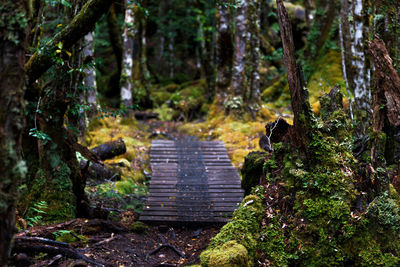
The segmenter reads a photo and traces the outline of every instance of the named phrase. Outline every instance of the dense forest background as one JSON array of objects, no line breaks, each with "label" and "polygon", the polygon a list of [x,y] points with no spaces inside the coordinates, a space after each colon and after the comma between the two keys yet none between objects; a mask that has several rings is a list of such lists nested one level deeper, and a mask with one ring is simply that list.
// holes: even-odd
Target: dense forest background
[{"label": "dense forest background", "polygon": [[[247,196],[232,218],[212,240],[200,258],[201,266],[315,266],[338,265],[361,266],[398,266],[400,262],[400,182],[399,178],[400,106],[400,2],[396,0],[369,1],[365,0],[307,0],[301,1],[239,0],[235,1],[191,0],[69,0],[2,0],[0,6],[0,180],[0,266],[6,265],[11,254],[11,264],[17,264],[17,251],[11,252],[12,240],[17,228],[20,233],[29,228],[75,218],[97,218],[121,221],[127,209],[139,215],[147,192],[147,182],[151,178],[147,153],[152,136],[193,135],[204,140],[218,139],[225,142],[232,162],[241,171],[243,188]],[[103,156],[94,148],[107,142],[122,150],[115,155]],[[65,229],[51,238],[75,233]],[[135,218],[125,225],[138,227]],[[16,239],[14,249],[24,246]],[[111,181],[117,175],[121,181]]]}]

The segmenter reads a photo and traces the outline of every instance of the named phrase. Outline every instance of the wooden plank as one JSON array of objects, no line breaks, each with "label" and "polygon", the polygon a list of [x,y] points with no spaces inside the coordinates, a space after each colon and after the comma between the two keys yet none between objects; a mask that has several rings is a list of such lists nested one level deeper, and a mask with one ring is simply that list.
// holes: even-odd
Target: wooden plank
[{"label": "wooden plank", "polygon": [[[178,198],[183,196],[185,200],[187,197],[191,197],[195,198],[197,197],[201,198],[205,197],[205,191],[198,191],[196,192],[151,192],[151,197],[176,197]],[[206,197],[213,198],[228,198],[243,197],[243,193],[241,192],[209,192],[206,196]]]},{"label": "wooden plank", "polygon": [[[238,196],[234,196],[234,197],[211,197],[207,199],[210,202],[225,202],[234,203],[241,202],[242,198],[243,197]],[[157,197],[149,196],[146,200],[150,202],[152,201],[159,202],[163,202],[163,201],[167,202],[171,201],[175,201],[177,198],[176,196],[164,197]],[[202,203],[204,202],[204,198],[200,198],[192,197],[193,198],[186,197],[185,200],[186,203]]]},{"label": "wooden plank", "polygon": [[[221,188],[207,188],[207,190],[205,191],[189,191],[195,193],[201,192],[218,193],[243,193],[244,191],[243,189],[237,188],[219,189]],[[175,192],[177,192],[179,191],[175,188],[150,188],[150,191],[153,193],[159,193],[170,192],[170,190],[175,190]]]},{"label": "wooden plank", "polygon": [[[194,207],[191,205],[187,206],[183,206],[183,209],[186,210],[195,210],[203,208],[208,208],[209,211],[228,211],[233,212],[238,207],[228,206],[198,206]],[[143,211],[153,210],[157,210],[162,211],[162,210],[171,211],[177,210],[177,206],[176,205],[172,206],[150,205],[148,205],[144,207]]]},{"label": "wooden plank", "polygon": [[140,219],[143,221],[164,222],[191,222],[222,222],[228,222],[230,218],[218,217],[200,217],[196,216],[184,218],[178,218],[178,216],[142,216]]}]

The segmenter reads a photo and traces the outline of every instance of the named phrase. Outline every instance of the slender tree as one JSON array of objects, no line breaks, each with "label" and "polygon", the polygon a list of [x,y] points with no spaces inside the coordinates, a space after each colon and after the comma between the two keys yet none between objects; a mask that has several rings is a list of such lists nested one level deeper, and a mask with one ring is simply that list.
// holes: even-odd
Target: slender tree
[{"label": "slender tree", "polygon": [[126,107],[129,107],[133,105],[132,92],[133,88],[132,81],[133,57],[133,53],[134,37],[137,33],[135,26],[134,10],[136,5],[129,0],[126,1],[125,18],[125,23],[123,37],[123,45],[124,49],[123,56],[123,62],[121,80],[121,104]]},{"label": "slender tree", "polygon": [[247,30],[248,10],[249,0],[243,0],[238,2],[238,6],[236,11],[235,20],[235,26],[236,24],[234,39],[234,53],[233,58],[232,79],[232,83],[229,95],[225,102],[225,106],[226,106],[229,112],[233,112],[237,115],[242,114],[244,105],[243,101],[244,91],[247,85],[245,69],[246,65],[245,57],[247,40]]},{"label": "slender tree", "polygon": [[247,48],[248,59],[246,60],[247,68],[246,73],[248,82],[247,83],[248,88],[245,99],[248,104],[249,111],[255,119],[255,114],[259,111],[261,102],[260,95],[260,76],[259,72],[260,52],[260,12],[260,0],[254,0],[250,1],[248,9],[248,17],[247,30],[249,37]]},{"label": "slender tree", "polygon": [[[85,75],[83,83],[86,88],[86,101],[89,106],[89,111],[87,114],[88,117],[91,118],[97,113],[97,96],[96,79],[96,75],[95,66],[92,64],[88,64],[84,71]],[[84,37],[85,45],[83,52],[84,60],[86,63],[90,63],[94,57],[93,35],[92,31]]]},{"label": "slender tree", "polygon": [[25,163],[21,157],[21,135],[25,124],[24,117],[24,107],[25,75],[24,66],[26,50],[26,37],[28,25],[26,17],[25,2],[21,0],[13,1],[2,0],[0,3],[0,26],[0,123],[0,170],[1,174],[0,183],[0,266],[6,266],[11,247],[10,242],[13,236],[15,227],[15,207],[18,196],[18,188],[20,181],[24,178],[26,171]]},{"label": "slender tree", "polygon": [[232,29],[232,25],[228,6],[221,3],[217,8],[217,32],[216,51],[217,73],[216,81],[216,85],[217,103],[218,101],[221,105],[228,95],[228,89],[231,84],[232,74],[232,62],[233,50]]}]

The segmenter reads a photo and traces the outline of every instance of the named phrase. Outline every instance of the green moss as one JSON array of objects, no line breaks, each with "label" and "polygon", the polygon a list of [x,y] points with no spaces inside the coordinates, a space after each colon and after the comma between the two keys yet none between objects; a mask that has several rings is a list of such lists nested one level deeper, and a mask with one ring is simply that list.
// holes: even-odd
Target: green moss
[{"label": "green moss", "polygon": [[285,76],[283,74],[282,77],[277,81],[270,86],[263,90],[262,94],[261,95],[262,100],[266,102],[272,102],[277,100],[281,95],[285,88],[287,84],[287,80]]},{"label": "green moss", "polygon": [[[257,195],[250,195],[244,198],[239,208],[234,213],[232,218],[211,241],[206,251],[201,254],[201,258],[202,266],[220,266],[218,265],[211,265],[210,259],[217,259],[216,255],[220,255],[220,248],[229,242],[229,247],[233,244],[239,244],[242,246],[233,246],[241,251],[243,246],[250,260],[247,265],[236,265],[239,266],[253,266],[252,260],[255,256],[257,244],[257,240],[261,224],[261,220],[263,213],[262,201]],[[222,265],[226,267],[230,265]],[[236,243],[232,243],[233,240]]]},{"label": "green moss", "polygon": [[260,177],[262,176],[263,172],[263,166],[266,159],[267,152],[250,152],[245,158],[244,164],[241,171],[242,177],[242,187],[245,191],[246,196],[250,193],[252,187],[258,185],[260,181]]},{"label": "green moss", "polygon": [[201,266],[212,267],[242,267],[251,266],[248,255],[247,249],[242,245],[233,240],[234,241],[229,241],[225,243],[220,247],[217,248],[212,251],[208,250],[202,253],[200,257],[201,261]]},{"label": "green moss", "polygon": [[141,222],[137,221],[138,222],[134,222],[130,227],[130,231],[134,233],[141,234],[142,234],[146,233],[149,229],[149,227],[145,224]]},{"label": "green moss", "polygon": [[160,106],[167,102],[171,97],[171,93],[164,91],[158,91],[151,93],[150,97],[153,102],[156,106]]},{"label": "green moss", "polygon": [[310,103],[315,103],[322,94],[329,92],[334,85],[337,84],[343,85],[344,81],[341,64],[341,57],[340,52],[334,50],[330,50],[322,55],[313,63],[312,67],[313,71],[308,82],[307,86],[309,93]]},{"label": "green moss", "polygon": [[74,243],[78,242],[81,243],[85,243],[89,240],[88,239],[86,236],[82,235],[77,235],[76,233],[69,231],[61,231],[63,232],[59,233],[56,239],[56,241],[68,243]]}]

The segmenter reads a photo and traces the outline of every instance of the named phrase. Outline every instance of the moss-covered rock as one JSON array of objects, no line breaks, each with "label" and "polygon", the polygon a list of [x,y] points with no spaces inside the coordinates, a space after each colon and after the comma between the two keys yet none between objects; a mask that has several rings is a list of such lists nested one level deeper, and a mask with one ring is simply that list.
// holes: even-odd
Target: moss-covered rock
[{"label": "moss-covered rock", "polygon": [[266,157],[267,153],[265,152],[257,151],[259,152],[252,152],[250,153],[245,157],[244,164],[241,171],[242,175],[242,179],[241,183],[246,195],[250,193],[252,187],[253,187],[259,184],[260,178],[262,176],[263,172],[263,166],[266,159]]},{"label": "moss-covered rock", "polygon": [[233,240],[225,243],[220,247],[213,250],[208,250],[201,254],[201,262],[202,262],[201,266],[218,267],[242,267],[251,266],[249,261],[248,252],[246,248],[242,245],[237,243],[237,241]]},{"label": "moss-covered rock", "polygon": [[[245,197],[240,206],[234,213],[232,218],[211,241],[206,251],[201,254],[201,260],[202,266],[253,266],[252,258],[253,260],[256,253],[257,241],[259,234],[263,212],[262,200],[257,195],[250,195]],[[236,255],[234,262],[224,262],[222,263],[227,265],[217,265],[222,262],[214,262],[221,253],[221,248],[225,246],[232,249],[232,255]],[[243,265],[229,265],[229,263],[236,264],[245,264]],[[224,259],[229,260],[229,257]]]}]

